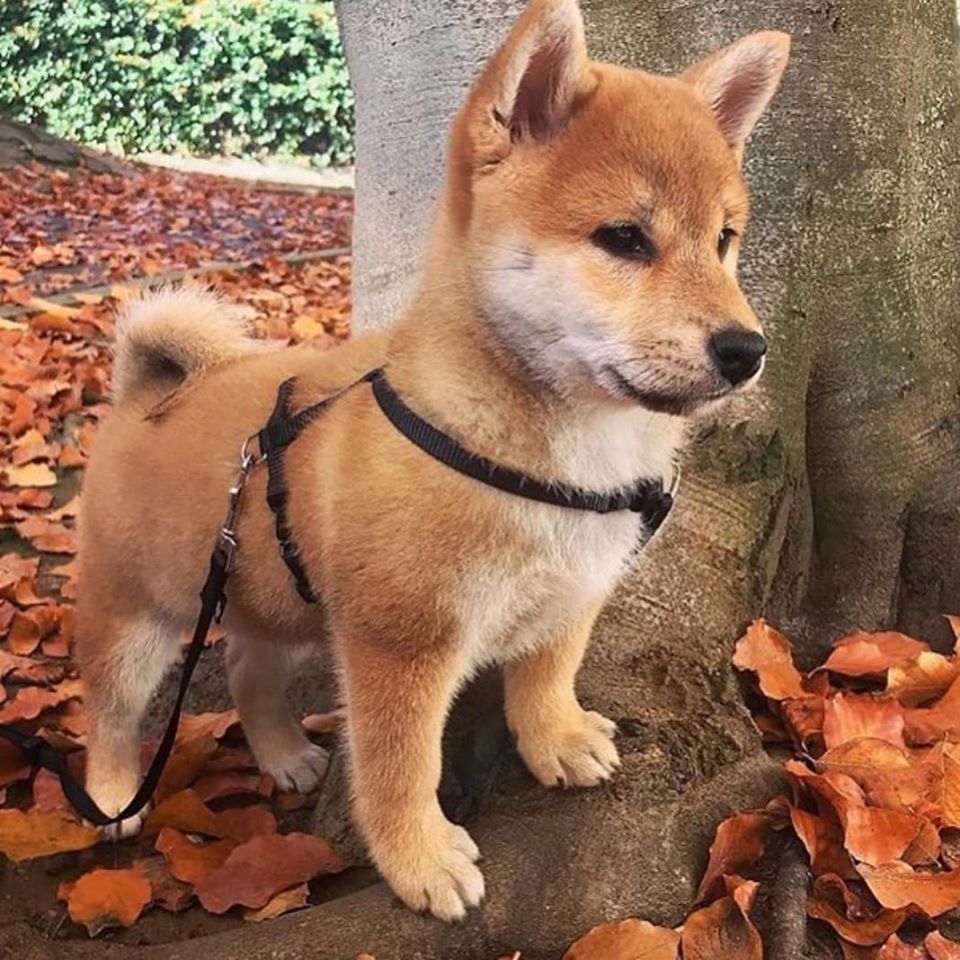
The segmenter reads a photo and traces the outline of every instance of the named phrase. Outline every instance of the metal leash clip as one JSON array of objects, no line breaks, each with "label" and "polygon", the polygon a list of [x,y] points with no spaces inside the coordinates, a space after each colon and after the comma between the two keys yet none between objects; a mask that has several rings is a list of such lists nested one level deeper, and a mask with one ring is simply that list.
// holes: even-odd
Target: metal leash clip
[{"label": "metal leash clip", "polygon": [[227,513],[219,531],[216,549],[221,558],[225,574],[231,572],[238,546],[237,534],[235,528],[240,510],[243,492],[250,472],[264,458],[256,456],[249,451],[249,446],[252,440],[256,439],[255,435],[246,439],[241,447],[239,473],[228,491],[229,504]]}]

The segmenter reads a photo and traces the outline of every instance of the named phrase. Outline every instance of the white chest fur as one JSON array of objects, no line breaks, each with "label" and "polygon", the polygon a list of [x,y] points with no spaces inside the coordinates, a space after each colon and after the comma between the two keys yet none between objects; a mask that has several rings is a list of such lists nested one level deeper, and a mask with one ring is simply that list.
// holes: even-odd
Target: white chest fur
[{"label": "white chest fur", "polygon": [[[504,502],[502,517],[519,549],[511,556],[490,556],[463,573],[458,608],[467,658],[474,666],[517,658],[546,643],[607,598],[630,565],[641,534],[641,518],[628,511],[602,515],[513,498]],[[639,477],[670,478],[674,455],[682,439],[683,425],[679,419],[632,408],[610,411],[588,412],[557,433],[551,445],[559,476],[571,485],[604,492],[632,485]]]}]

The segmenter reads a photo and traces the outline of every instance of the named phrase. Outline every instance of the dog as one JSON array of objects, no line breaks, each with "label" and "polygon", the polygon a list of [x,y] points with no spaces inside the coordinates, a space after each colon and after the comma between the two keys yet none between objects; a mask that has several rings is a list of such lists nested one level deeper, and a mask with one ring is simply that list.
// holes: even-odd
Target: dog
[{"label": "dog", "polygon": [[[465,829],[448,821],[437,802],[443,724],[458,689],[483,664],[503,665],[507,722],[529,771],[545,786],[590,787],[611,777],[619,763],[613,722],[579,704],[574,684],[595,617],[635,556],[645,521],[632,511],[590,512],[513,495],[437,462],[388,421],[366,382],[345,390],[372,368],[383,368],[402,403],[475,456],[542,482],[601,492],[624,491],[640,477],[669,481],[690,418],[757,381],[767,349],[760,324],[735,280],[749,204],[740,169],[744,143],[779,84],[790,51],[787,34],[752,33],[672,78],[590,61],[576,0],[532,0],[476,81],[452,126],[443,190],[417,293],[389,331],[360,336],[333,351],[257,349],[237,308],[198,288],[161,289],[129,307],[118,324],[114,408],[101,429],[85,481],[77,649],[90,717],[87,789],[107,814],[120,811],[136,790],[139,766],[138,728],[148,700],[179,653],[181,632],[191,625],[243,441],[266,423],[280,384],[294,376],[292,410],[344,391],[285,454],[289,525],[320,605],[304,603],[278,553],[263,469],[251,472],[237,529],[239,547],[228,590],[226,663],[229,685],[256,761],[284,789],[311,791],[323,777],[328,756],[309,741],[285,705],[284,686],[304,646],[329,644],[341,679],[356,820],[379,872],[405,904],[449,921],[461,917],[485,895],[478,849]],[[135,833],[140,818],[130,818],[118,833]]]}]

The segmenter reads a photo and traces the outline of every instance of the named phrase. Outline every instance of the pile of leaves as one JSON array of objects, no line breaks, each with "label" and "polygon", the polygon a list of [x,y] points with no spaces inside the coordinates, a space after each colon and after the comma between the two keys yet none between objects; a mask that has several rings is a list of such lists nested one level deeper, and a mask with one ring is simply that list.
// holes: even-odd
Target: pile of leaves
[{"label": "pile of leaves", "polygon": [[[0,194],[0,723],[14,723],[67,753],[73,774],[83,777],[87,726],[82,683],[71,655],[77,578],[75,524],[81,505],[78,482],[108,403],[112,336],[117,306],[132,294],[134,283],[175,269],[195,269],[215,260],[222,266],[204,279],[250,306],[255,332],[287,342],[309,339],[329,345],[346,336],[349,328],[349,257],[297,262],[297,258],[348,236],[350,204],[344,197],[267,193],[225,181],[147,171],[128,177],[53,172],[38,168],[12,170],[9,189]],[[308,903],[309,883],[343,868],[334,850],[321,838],[283,830],[308,798],[278,794],[272,781],[258,773],[233,711],[185,717],[142,838],[118,848],[97,848],[101,833],[83,825],[70,809],[55,777],[43,771],[33,777],[15,748],[0,740],[0,853],[17,862],[68,852],[59,893],[69,917],[93,934],[112,926],[130,926],[150,906],[177,912],[196,902],[211,914],[232,911],[250,920],[266,919]],[[336,716],[309,718],[309,731],[331,732]],[[143,764],[149,763],[157,744],[143,743]],[[222,265],[234,258],[244,269]]]},{"label": "pile of leaves", "polygon": [[759,866],[773,833],[791,831],[806,850],[810,871],[806,916],[833,928],[846,960],[960,960],[960,945],[942,932],[960,908],[960,618],[948,617],[958,639],[950,656],[932,651],[927,644],[898,632],[859,632],[837,641],[824,664],[803,677],[793,663],[790,641],[761,619],[754,622],[735,646],[734,665],[754,675],[762,705],[754,717],[765,740],[775,748],[787,745],[793,756],[783,764],[792,792],[772,800],[765,809],[740,812],[719,825],[697,896],[697,907],[676,931],[633,919],[597,927],[571,948],[563,960],[708,960],[763,960],[763,943],[749,916],[760,885],[747,877]]}]

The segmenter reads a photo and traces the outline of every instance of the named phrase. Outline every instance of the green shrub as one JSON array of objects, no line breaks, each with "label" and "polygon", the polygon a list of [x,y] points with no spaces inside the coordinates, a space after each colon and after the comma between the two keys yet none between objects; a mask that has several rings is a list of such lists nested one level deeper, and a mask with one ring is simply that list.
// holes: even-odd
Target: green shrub
[{"label": "green shrub", "polygon": [[196,153],[310,155],[317,164],[350,161],[353,101],[332,3],[309,0],[0,0],[0,114],[39,124],[52,133],[91,145],[133,152],[183,150]]}]

